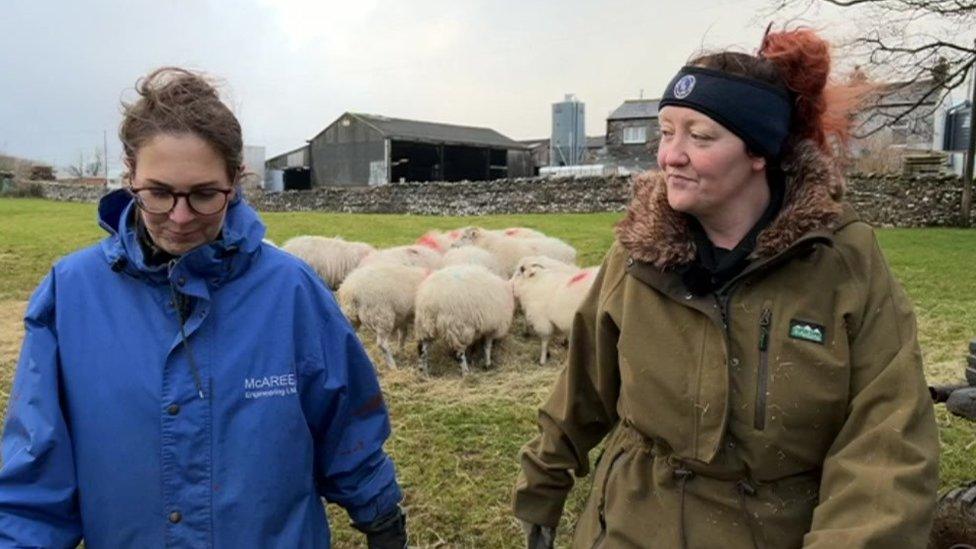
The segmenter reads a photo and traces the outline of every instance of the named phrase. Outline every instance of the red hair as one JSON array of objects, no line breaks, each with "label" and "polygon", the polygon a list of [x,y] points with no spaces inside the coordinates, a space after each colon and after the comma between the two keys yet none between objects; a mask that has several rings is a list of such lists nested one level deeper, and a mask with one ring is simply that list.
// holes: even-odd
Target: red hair
[{"label": "red hair", "polygon": [[793,133],[799,137],[814,140],[824,151],[830,148],[832,138],[842,145],[849,140],[853,113],[858,109],[864,95],[871,87],[865,83],[835,83],[831,81],[831,55],[829,43],[810,29],[801,28],[793,30],[769,33],[765,38],[759,52],[759,56],[768,60],[778,67],[786,85],[795,95],[793,122],[794,126]]}]

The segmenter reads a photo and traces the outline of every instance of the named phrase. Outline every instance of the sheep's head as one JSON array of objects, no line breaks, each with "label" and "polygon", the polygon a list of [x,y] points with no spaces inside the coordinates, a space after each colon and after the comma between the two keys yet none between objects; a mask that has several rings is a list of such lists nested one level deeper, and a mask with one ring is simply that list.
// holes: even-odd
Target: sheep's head
[{"label": "sheep's head", "polygon": [[540,273],[548,269],[543,257],[539,256],[529,256],[521,259],[518,264],[512,277],[512,281],[516,283],[520,280],[526,280],[534,278]]},{"label": "sheep's head", "polygon": [[352,244],[354,252],[360,261],[372,253],[375,252],[375,248],[367,243],[358,242]]},{"label": "sheep's head", "polygon": [[460,247],[466,245],[475,245],[483,239],[486,233],[484,229],[472,226],[459,229],[460,233],[459,237],[453,242],[452,247]]}]

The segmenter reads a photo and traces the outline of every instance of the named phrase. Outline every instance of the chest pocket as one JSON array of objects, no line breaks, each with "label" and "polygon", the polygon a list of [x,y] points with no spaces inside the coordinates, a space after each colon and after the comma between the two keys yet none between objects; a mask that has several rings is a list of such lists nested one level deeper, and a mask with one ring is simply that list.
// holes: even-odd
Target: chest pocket
[{"label": "chest pocket", "polygon": [[759,319],[758,364],[754,429],[775,432],[786,440],[796,436],[798,444],[828,446],[843,422],[846,415],[850,379],[848,338],[843,319],[826,317],[822,311],[799,308],[794,304],[785,303],[776,305],[768,304],[763,307]]}]

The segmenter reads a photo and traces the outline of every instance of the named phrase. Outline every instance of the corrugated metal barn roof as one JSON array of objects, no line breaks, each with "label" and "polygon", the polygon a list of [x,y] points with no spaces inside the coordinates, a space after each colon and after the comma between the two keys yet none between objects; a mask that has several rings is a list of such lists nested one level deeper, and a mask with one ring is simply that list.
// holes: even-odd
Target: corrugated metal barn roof
[{"label": "corrugated metal barn roof", "polygon": [[348,113],[348,115],[356,117],[375,128],[387,138],[414,141],[438,143],[485,146],[509,149],[527,149],[524,145],[505,136],[492,129],[392,118],[378,115],[359,113]]}]

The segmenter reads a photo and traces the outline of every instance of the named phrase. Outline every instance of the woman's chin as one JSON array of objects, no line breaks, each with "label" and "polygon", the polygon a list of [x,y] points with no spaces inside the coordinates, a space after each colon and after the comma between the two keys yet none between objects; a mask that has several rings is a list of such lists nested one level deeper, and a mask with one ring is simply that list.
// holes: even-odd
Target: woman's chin
[{"label": "woman's chin", "polygon": [[180,256],[203,244],[195,240],[185,240],[187,241],[163,238],[157,244],[161,248],[168,253],[172,255]]},{"label": "woman's chin", "polygon": [[681,192],[670,192],[668,195],[668,203],[673,210],[682,213],[687,213],[691,214],[694,213],[695,207],[695,201],[690,197]]}]

